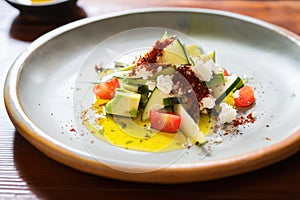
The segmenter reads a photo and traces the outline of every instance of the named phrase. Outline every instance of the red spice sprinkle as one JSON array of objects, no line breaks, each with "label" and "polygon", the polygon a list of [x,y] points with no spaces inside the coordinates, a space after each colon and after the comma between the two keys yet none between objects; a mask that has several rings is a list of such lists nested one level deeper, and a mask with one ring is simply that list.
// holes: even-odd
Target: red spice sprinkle
[{"label": "red spice sprinkle", "polygon": [[253,123],[255,122],[255,118],[253,117],[252,113],[251,113],[247,115],[246,118],[242,116],[234,120],[233,121],[233,125],[236,127],[240,125],[244,125],[248,123]]},{"label": "red spice sprinkle", "polygon": [[225,130],[223,135],[225,136],[229,134],[230,132],[231,134],[231,130]]},{"label": "red spice sprinkle", "polygon": [[161,56],[164,49],[165,48],[173,42],[175,38],[173,37],[169,38],[162,41],[156,41],[156,42],[152,48],[152,50],[148,52],[142,57],[137,61],[137,65],[139,65],[145,63],[156,63],[158,58]]},{"label": "red spice sprinkle", "polygon": [[[203,98],[208,97],[210,93],[204,82],[200,81],[189,66],[183,66],[185,67],[181,67],[177,68],[173,78],[173,81],[174,85],[178,85],[179,91],[183,91],[183,96],[187,99],[189,104],[191,105],[189,109],[187,110],[190,115],[192,115],[195,111],[199,110],[199,103]],[[177,90],[176,90],[172,92],[176,94]]]},{"label": "red spice sprinkle", "polygon": [[248,119],[250,123],[254,123],[255,122],[255,118],[253,117],[252,113],[251,113],[247,115],[247,119]]},{"label": "red spice sprinkle", "polygon": [[71,128],[70,130],[71,132],[75,132],[77,131],[73,128]]},{"label": "red spice sprinkle", "polygon": [[[176,38],[172,37],[171,38],[160,41],[159,40],[153,45],[152,49],[145,54],[146,55],[140,56],[140,58],[136,61],[136,65],[138,66],[142,66],[148,71],[152,71],[156,69],[156,68],[161,65],[158,65],[157,62],[162,55],[164,48],[171,44],[175,39]],[[135,67],[130,74],[132,77],[132,75],[136,75],[136,70],[137,68]]]}]

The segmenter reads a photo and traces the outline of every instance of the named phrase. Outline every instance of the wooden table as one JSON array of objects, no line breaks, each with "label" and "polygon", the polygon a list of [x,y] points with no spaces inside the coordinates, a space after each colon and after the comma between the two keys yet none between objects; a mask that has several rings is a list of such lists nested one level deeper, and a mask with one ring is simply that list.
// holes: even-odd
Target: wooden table
[{"label": "wooden table", "polygon": [[170,0],[163,1],[159,0],[130,0],[126,1],[120,0],[79,0],[77,9],[70,14],[69,18],[60,17],[52,19],[41,20],[28,16],[20,16],[18,11],[3,1],[0,1],[0,90],[1,97],[0,102],[0,198],[14,199],[18,198],[25,199],[70,199],[74,198],[123,199],[167,198],[190,199],[279,199],[300,199],[300,153],[294,155],[283,161],[250,173],[212,181],[189,184],[169,185],[144,184],[119,181],[87,174],[69,168],[50,159],[38,151],[19,134],[11,123],[5,110],[3,98],[3,87],[6,74],[13,61],[30,43],[33,39],[55,27],[76,19],[99,15],[114,11],[145,7],[170,6],[197,7],[231,11],[261,19],[286,28],[300,35],[300,1],[286,1],[282,0],[270,1],[224,1]]}]

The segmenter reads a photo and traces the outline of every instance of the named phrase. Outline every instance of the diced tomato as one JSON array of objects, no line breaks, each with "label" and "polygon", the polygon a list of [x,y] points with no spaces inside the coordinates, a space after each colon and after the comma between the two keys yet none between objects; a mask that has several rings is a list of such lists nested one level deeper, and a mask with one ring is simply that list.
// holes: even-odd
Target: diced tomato
[{"label": "diced tomato", "polygon": [[168,112],[164,112],[156,110],[150,110],[150,119],[151,127],[159,131],[172,133],[177,132],[180,126],[181,121],[181,117],[180,115]]},{"label": "diced tomato", "polygon": [[120,86],[119,82],[117,78],[114,78],[109,81],[102,83],[96,84],[94,87],[94,92],[96,96],[102,99],[112,99],[114,95],[115,91],[115,89],[120,87]]},{"label": "diced tomato", "polygon": [[239,92],[239,97],[235,98],[234,99],[235,105],[238,107],[245,107],[249,106],[254,103],[255,99],[254,92],[253,88],[249,86],[245,86],[241,88]]},{"label": "diced tomato", "polygon": [[229,76],[230,75],[228,71],[224,68],[222,68],[223,70],[224,76]]}]

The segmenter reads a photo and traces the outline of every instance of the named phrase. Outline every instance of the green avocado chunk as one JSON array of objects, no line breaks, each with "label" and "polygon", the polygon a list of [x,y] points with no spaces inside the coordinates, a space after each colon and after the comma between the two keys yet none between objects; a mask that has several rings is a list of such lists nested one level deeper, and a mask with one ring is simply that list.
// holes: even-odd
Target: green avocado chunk
[{"label": "green avocado chunk", "polygon": [[116,115],[130,117],[136,117],[138,113],[138,109],[141,96],[140,94],[129,92],[124,91],[116,90],[114,98],[106,104],[106,113]]}]

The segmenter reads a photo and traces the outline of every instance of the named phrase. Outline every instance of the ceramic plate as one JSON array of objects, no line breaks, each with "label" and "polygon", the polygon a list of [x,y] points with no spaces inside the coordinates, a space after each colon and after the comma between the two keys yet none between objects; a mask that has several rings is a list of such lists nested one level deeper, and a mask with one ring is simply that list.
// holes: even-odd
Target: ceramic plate
[{"label": "ceramic plate", "polygon": [[[252,18],[227,12],[201,9],[171,8],[155,8],[130,11],[81,20],[64,26],[45,35],[33,42],[27,50],[20,55],[14,63],[8,75],[5,85],[5,104],[10,117],[18,131],[32,144],[52,159],[79,170],[97,175],[123,180],[158,183],[177,183],[209,180],[248,172],[279,161],[299,151],[300,137],[300,86],[298,82],[300,78],[299,58],[300,52],[300,40],[298,36],[283,29]],[[92,105],[91,85],[86,82],[96,80],[94,66],[103,62],[108,62],[105,50],[109,49],[113,59],[133,49],[150,47],[162,34],[165,30],[181,35],[185,43],[189,43],[191,39],[207,51],[215,50],[217,54],[217,61],[231,71],[243,76],[247,76],[250,84],[255,88],[257,98],[256,105],[249,111],[256,112],[257,118],[255,123],[241,126],[238,134],[228,134],[220,144],[214,146],[209,152],[203,153],[203,148],[194,147],[175,151],[153,153],[129,150],[116,147],[97,138],[82,125],[81,113]]]}]

